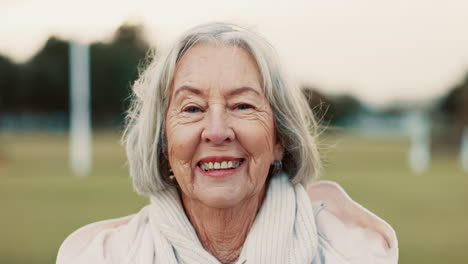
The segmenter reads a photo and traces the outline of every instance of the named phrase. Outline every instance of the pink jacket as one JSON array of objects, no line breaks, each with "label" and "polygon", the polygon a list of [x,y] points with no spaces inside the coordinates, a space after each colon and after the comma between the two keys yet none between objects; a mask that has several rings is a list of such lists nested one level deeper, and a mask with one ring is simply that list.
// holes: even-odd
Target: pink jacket
[{"label": "pink jacket", "polygon": [[[322,181],[314,184],[307,188],[315,214],[319,247],[317,260],[312,264],[391,264],[398,263],[398,245],[395,233],[390,225],[351,199],[337,183]],[[117,263],[114,260],[126,259],[138,238],[145,235],[144,229],[148,222],[148,211],[145,206],[139,213],[126,217],[97,222],[83,227],[71,234],[61,245],[57,258],[57,264],[69,263]],[[132,263],[142,263],[133,259]],[[146,250],[142,244],[140,250]],[[90,246],[95,250],[89,251]],[[118,263],[127,263],[119,261]]]},{"label": "pink jacket", "polygon": [[325,181],[321,181],[307,188],[308,193],[314,207],[319,208],[316,210],[316,220],[319,239],[326,264],[330,263],[363,264],[383,264],[398,263],[398,244],[395,232],[391,226],[383,220],[350,198],[341,186],[333,182]]}]

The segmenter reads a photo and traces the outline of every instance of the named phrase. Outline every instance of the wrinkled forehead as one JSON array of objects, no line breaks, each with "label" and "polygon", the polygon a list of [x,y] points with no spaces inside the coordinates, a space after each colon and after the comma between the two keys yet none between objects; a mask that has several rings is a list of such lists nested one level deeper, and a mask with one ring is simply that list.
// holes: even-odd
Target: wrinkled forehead
[{"label": "wrinkled forehead", "polygon": [[255,63],[257,70],[261,73],[262,70],[258,63],[256,56],[247,40],[240,37],[236,34],[225,34],[215,37],[211,36],[197,37],[194,36],[187,39],[190,39],[187,41],[180,47],[177,55],[176,64],[177,65],[187,52],[193,48],[197,46],[204,45],[209,45],[220,48],[231,48],[233,52],[237,52],[242,51],[248,54]]},{"label": "wrinkled forehead", "polygon": [[241,46],[228,43],[228,44],[217,42],[200,42],[186,50],[178,59],[176,63],[170,93],[172,96],[179,86],[186,85],[202,85],[209,81],[217,81],[220,85],[233,86],[227,88],[233,88],[246,86],[256,88],[260,93],[264,94],[262,80],[259,68],[255,59],[250,52]]}]

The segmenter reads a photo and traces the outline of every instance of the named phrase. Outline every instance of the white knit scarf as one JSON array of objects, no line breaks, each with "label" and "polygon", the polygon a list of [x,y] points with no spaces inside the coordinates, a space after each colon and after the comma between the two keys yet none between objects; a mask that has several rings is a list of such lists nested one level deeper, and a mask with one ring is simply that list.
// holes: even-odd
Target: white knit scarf
[{"label": "white knit scarf", "polygon": [[[298,263],[311,263],[317,253],[317,233],[314,215],[311,202],[303,186],[299,184],[292,186],[285,174],[275,176],[270,182],[266,196],[247,237],[239,257],[236,263],[240,264],[247,263],[267,263],[271,264]],[[220,264],[218,260],[204,249],[183,209],[179,196],[175,190],[171,190],[151,198],[152,203],[149,215],[149,219],[153,234],[154,248],[154,263],[166,263],[170,264],[183,263],[195,263]]]}]

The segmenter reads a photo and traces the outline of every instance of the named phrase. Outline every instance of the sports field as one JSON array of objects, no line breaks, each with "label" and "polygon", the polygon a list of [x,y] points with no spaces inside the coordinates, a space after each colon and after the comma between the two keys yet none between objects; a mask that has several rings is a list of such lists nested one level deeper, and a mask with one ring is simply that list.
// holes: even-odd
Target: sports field
[{"label": "sports field", "polygon": [[[73,177],[68,167],[68,147],[66,134],[43,134],[39,133],[15,135],[0,133],[0,263],[54,263],[58,247],[67,235],[78,227],[94,221],[122,216],[136,212],[146,203],[146,199],[134,194],[127,173],[124,150],[118,143],[119,135],[107,132],[94,134],[94,163],[92,173],[86,178]],[[321,142],[325,165],[322,179],[338,181],[353,198],[389,222],[396,230],[400,245],[400,263],[412,264],[417,263],[468,263],[468,174],[463,173],[456,157],[448,154],[434,156],[429,171],[420,175],[411,174],[406,163],[407,142],[402,139],[370,139],[347,135],[327,135]]]}]

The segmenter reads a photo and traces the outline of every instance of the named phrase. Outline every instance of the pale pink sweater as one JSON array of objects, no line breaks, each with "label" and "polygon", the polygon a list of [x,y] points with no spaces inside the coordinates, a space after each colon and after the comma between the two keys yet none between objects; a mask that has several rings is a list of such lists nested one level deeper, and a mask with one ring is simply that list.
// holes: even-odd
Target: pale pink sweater
[{"label": "pale pink sweater", "polygon": [[[320,254],[312,264],[393,264],[398,262],[398,247],[397,240],[394,230],[383,220],[352,200],[337,183],[322,181],[306,188],[313,208],[318,239],[318,254]],[[152,241],[144,237],[155,236],[148,231],[148,207],[146,207],[137,214],[117,219],[102,221],[85,226],[72,233],[64,242],[60,248],[57,258],[57,263],[149,263],[145,256],[152,255],[153,245],[135,245],[143,241]],[[138,254],[131,252],[138,248]]]}]

